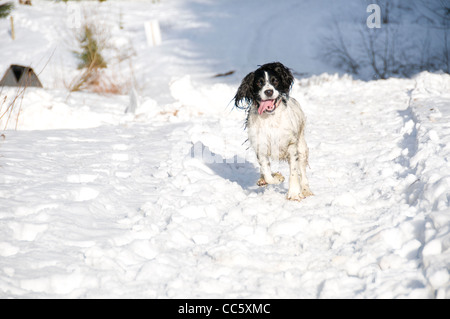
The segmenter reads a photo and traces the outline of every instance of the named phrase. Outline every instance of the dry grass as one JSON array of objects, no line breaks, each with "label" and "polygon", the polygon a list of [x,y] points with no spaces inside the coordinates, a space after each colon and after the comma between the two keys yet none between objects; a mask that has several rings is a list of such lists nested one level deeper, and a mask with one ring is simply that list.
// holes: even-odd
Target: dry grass
[{"label": "dry grass", "polygon": [[[3,87],[1,88],[0,93],[0,124],[4,121],[3,130],[6,130],[11,120],[15,121],[15,129],[17,129],[19,117],[21,112],[23,100],[27,86],[17,87],[14,94],[10,97],[5,94],[3,98]],[[15,120],[11,118],[15,117],[14,116],[15,110],[18,106],[18,109]]]},{"label": "dry grass", "polygon": [[[96,93],[111,94],[123,94],[127,93],[132,85],[134,78],[131,57],[135,54],[133,49],[127,48],[116,48],[111,43],[112,36],[108,28],[97,20],[92,20],[93,15],[85,11],[83,25],[75,36],[76,42],[81,49],[74,52],[79,61],[78,68],[82,71],[66,86],[71,92],[85,90]],[[107,61],[103,56],[103,52],[106,48],[110,54]],[[129,70],[124,71],[125,66],[129,60]]]}]

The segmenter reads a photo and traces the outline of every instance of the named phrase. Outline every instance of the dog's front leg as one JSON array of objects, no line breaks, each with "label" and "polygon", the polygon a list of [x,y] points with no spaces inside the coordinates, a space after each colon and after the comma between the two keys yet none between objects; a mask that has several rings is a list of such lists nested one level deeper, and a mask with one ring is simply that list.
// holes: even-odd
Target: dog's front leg
[{"label": "dog's front leg", "polygon": [[268,184],[279,184],[283,182],[284,178],[280,173],[276,173],[272,174],[270,166],[270,162],[268,156],[259,154],[257,156],[261,171],[261,176],[257,183],[258,186],[264,186]]}]

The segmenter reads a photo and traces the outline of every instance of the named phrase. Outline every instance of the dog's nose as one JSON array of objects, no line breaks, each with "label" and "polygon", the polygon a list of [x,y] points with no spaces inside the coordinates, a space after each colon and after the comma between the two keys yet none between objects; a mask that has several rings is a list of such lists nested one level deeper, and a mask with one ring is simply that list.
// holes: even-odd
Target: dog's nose
[{"label": "dog's nose", "polygon": [[273,90],[268,90],[264,91],[264,92],[267,97],[271,97],[273,94]]}]

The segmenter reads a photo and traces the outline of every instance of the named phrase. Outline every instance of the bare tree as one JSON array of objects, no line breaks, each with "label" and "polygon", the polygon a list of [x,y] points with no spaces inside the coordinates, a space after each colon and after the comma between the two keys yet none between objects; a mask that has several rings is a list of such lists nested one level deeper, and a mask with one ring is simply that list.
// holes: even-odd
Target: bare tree
[{"label": "bare tree", "polygon": [[346,25],[348,33],[343,33],[341,26],[345,22],[333,20],[332,33],[323,38],[322,58],[347,72],[367,78],[386,78],[392,76],[403,76],[408,77],[418,72],[425,70],[433,71],[440,70],[450,73],[450,2],[444,0],[424,1],[420,4],[397,1],[375,0],[381,9],[382,27],[370,29],[364,23],[356,20],[349,24],[355,27],[350,31],[348,20]]},{"label": "bare tree", "polygon": [[352,55],[349,51],[348,45],[346,43],[342,32],[338,22],[334,19],[334,24],[335,34],[330,35],[324,37],[322,43],[325,43],[325,50],[322,51],[322,58],[330,62],[337,67],[342,68],[347,72],[354,74],[358,74],[360,66],[356,59]]},{"label": "bare tree", "polygon": [[450,73],[450,45],[449,41],[450,27],[450,2],[445,0],[436,0],[434,1],[421,1],[418,6],[424,19],[429,27],[433,29],[441,30],[442,34],[441,36],[442,42],[441,54],[439,54],[433,58],[439,59],[437,60],[442,63],[445,72]]}]

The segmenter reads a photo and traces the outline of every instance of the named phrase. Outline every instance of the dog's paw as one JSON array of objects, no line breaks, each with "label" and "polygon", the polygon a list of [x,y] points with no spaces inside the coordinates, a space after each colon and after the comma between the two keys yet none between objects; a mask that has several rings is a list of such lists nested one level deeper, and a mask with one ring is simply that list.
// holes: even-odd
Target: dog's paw
[{"label": "dog's paw", "polygon": [[302,193],[303,197],[313,196],[314,195],[310,189],[308,188],[310,187],[302,189]]},{"label": "dog's paw", "polygon": [[258,180],[256,184],[258,185],[256,186],[264,187],[262,186],[267,186],[268,184],[265,180],[263,176],[261,176],[259,180]]},{"label": "dog's paw", "polygon": [[267,181],[264,177],[265,176],[261,176],[257,183],[258,186],[266,186],[269,184],[278,184],[282,183],[285,179],[281,174],[282,173],[277,172],[272,174],[272,178],[271,179]]},{"label": "dog's paw", "polygon": [[308,186],[307,188],[303,188],[301,192],[300,192],[297,190],[293,191],[289,191],[286,198],[289,200],[300,201],[304,199],[309,196],[313,196],[314,195]]},{"label": "dog's paw", "polygon": [[288,193],[288,195],[286,197],[287,200],[298,201],[300,201],[305,198],[301,193]]},{"label": "dog's paw", "polygon": [[284,182],[285,178],[280,174],[282,173],[276,172],[278,173],[273,173],[272,175],[273,179],[273,183],[270,184],[282,184],[280,183]]}]

